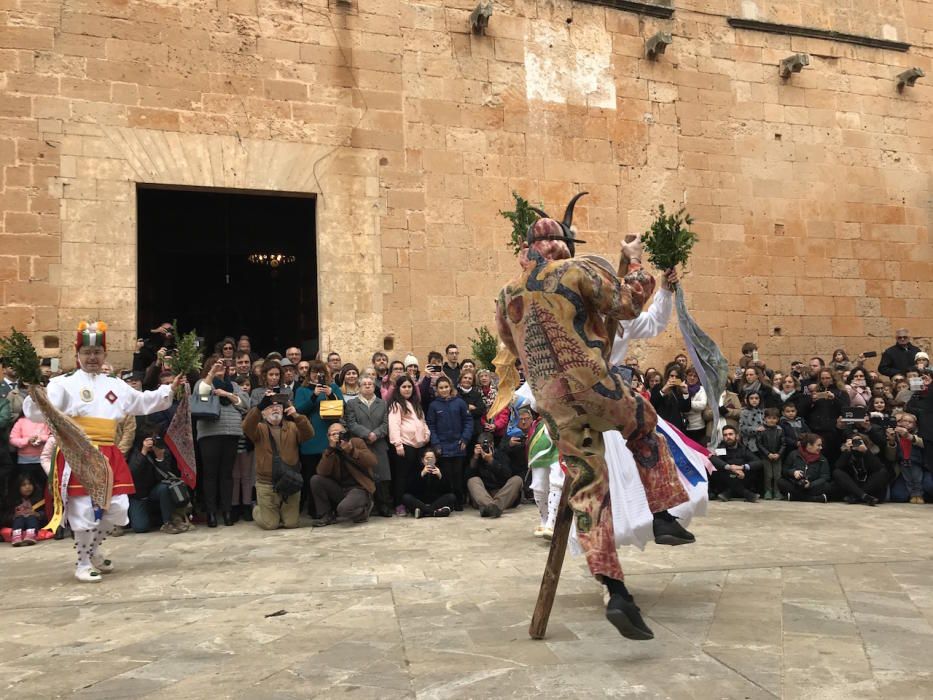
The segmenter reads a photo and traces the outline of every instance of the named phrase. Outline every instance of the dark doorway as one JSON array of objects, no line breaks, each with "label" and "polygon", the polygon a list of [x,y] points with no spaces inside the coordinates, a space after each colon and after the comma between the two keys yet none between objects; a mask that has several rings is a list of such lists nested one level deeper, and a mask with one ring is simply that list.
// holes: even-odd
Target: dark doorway
[{"label": "dark doorway", "polygon": [[313,195],[272,194],[197,188],[181,189],[139,184],[137,188],[138,226],[138,267],[137,308],[140,337],[162,322],[177,319],[180,331],[195,329],[205,339],[209,353],[223,336],[250,335],[253,351],[263,354],[299,343],[307,357],[318,351],[318,327],[315,201]]}]

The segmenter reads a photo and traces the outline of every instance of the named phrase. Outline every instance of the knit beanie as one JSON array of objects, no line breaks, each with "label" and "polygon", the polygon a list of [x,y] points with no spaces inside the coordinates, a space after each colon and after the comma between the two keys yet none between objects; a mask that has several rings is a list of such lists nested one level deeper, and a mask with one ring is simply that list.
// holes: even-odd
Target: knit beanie
[{"label": "knit beanie", "polygon": [[408,354],[404,360],[404,365],[406,369],[411,366],[420,367],[417,358],[412,354]]}]

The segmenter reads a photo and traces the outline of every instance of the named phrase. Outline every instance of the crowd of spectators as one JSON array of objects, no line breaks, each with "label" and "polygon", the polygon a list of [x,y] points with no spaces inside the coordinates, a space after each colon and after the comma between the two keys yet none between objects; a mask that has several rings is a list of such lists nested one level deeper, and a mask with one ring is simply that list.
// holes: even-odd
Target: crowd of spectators
[{"label": "crowd of spectators", "polygon": [[[246,336],[222,338],[191,382],[193,395],[219,404],[218,415],[194,419],[198,479],[188,505],[181,510],[170,489],[180,473],[163,438],[176,409],[125,420],[116,439],[131,468],[136,488],[130,507],[130,529],[140,533],[156,528],[170,534],[182,533],[201,521],[211,528],[247,520],[264,529],[296,528],[304,512],[315,527],[367,521],[371,517],[445,517],[472,506],[485,518],[496,518],[528,497],[527,438],[539,417],[526,406],[513,416],[508,407],[491,416],[497,396],[497,376],[468,359],[461,360],[456,344],[428,354],[424,368],[413,354],[393,361],[383,352],[374,353],[365,367],[343,362],[338,351],[307,359],[297,346],[259,356]],[[723,501],[773,499],[878,504],[886,500],[915,503],[933,499],[933,421],[929,359],[901,329],[894,344],[883,352],[877,370],[866,368],[874,352],[851,357],[842,349],[783,367],[768,367],[754,343],[747,343],[727,388],[720,397],[709,397],[683,353],[662,368],[641,368],[633,356],[624,360],[633,375],[632,387],[649,399],[659,415],[709,451],[716,470],[710,477],[710,496]],[[5,462],[5,519],[32,533],[43,523],[42,498],[52,441],[47,427],[21,417],[23,395],[11,370],[6,367],[0,387],[0,462]],[[135,389],[149,389],[172,380],[173,328],[165,323],[137,344],[133,365],[120,375]],[[725,424],[712,440],[717,415]]]},{"label": "crowd of spectators", "polygon": [[[822,356],[791,362],[789,367],[770,367],[759,356],[757,345],[746,342],[734,373],[719,400],[709,398],[685,355],[680,355],[662,369],[648,368],[641,374],[633,357],[626,362],[636,365],[634,387],[653,403],[659,415],[674,425],[703,447],[712,447],[710,459],[717,470],[710,478],[710,494],[725,502],[738,497],[754,503],[760,498],[827,502],[833,500],[876,505],[885,500],[920,504],[933,499],[933,448],[933,400],[929,356],[912,343],[908,329],[896,332],[895,343],[883,351],[876,371],[866,365],[877,353],[867,352],[851,359],[844,349],[836,349],[827,362]],[[713,441],[714,417],[719,415],[724,423]]]}]

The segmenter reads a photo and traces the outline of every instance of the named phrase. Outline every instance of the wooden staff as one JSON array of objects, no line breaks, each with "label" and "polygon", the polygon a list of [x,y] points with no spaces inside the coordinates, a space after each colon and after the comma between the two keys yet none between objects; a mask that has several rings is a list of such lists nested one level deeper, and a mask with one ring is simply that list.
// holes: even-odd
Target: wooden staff
[{"label": "wooden staff", "polygon": [[[566,474],[559,505],[549,552],[529,630],[529,634],[532,639],[542,639],[545,635],[557,589],[568,541],[573,512],[568,503],[570,487],[570,476]],[[628,271],[629,257],[623,253],[620,257],[618,274],[621,280]],[[618,327],[618,319],[607,318],[607,327],[614,329],[612,336],[614,340]],[[627,235],[624,240],[629,243],[635,239],[635,235]]]},{"label": "wooden staff", "polygon": [[566,474],[563,486],[548,557],[541,583],[537,600],[529,630],[529,634],[532,639],[540,639],[544,638],[557,589],[568,541],[573,512],[568,503],[570,487],[570,476]]}]

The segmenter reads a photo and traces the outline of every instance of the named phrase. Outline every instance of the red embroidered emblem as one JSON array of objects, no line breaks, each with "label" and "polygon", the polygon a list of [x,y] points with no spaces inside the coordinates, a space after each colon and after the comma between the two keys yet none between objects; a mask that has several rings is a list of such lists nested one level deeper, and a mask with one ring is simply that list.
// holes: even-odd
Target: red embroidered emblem
[{"label": "red embroidered emblem", "polygon": [[111,391],[106,394],[105,398],[112,404],[116,402],[118,398],[113,392],[114,391]]}]

